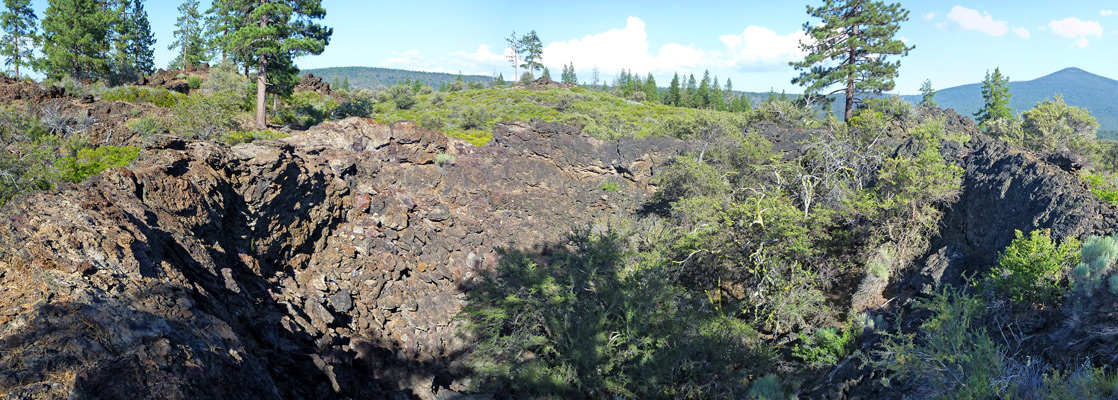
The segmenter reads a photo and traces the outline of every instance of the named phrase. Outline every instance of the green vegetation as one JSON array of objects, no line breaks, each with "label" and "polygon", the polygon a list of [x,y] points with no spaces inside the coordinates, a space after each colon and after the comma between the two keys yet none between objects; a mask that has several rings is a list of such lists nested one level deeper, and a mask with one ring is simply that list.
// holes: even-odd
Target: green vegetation
[{"label": "green vegetation", "polygon": [[922,97],[919,103],[920,106],[931,107],[938,107],[938,106],[934,99],[937,93],[933,88],[930,80],[925,80],[922,85],[920,89],[921,95]]},{"label": "green vegetation", "polygon": [[[431,87],[443,87],[451,84],[460,76],[468,83],[479,83],[487,85],[494,81],[492,77],[479,75],[459,75],[447,73],[426,72],[367,67],[332,67],[334,68],[311,69],[302,70],[302,73],[309,73],[321,77],[325,80],[331,80],[338,79],[350,82],[353,89],[379,89],[402,83],[406,80]],[[340,89],[335,86],[334,90]]]},{"label": "green vegetation", "polygon": [[[1097,118],[1100,125],[1099,138],[1118,139],[1118,81],[1075,68],[1068,68],[1033,80],[1008,82],[1008,88],[1013,95],[1009,100],[1009,106],[1015,115],[1033,107],[1039,102],[1050,99],[1057,94],[1062,94],[1068,104],[1088,110]],[[940,107],[954,109],[962,115],[974,115],[983,108],[982,83],[975,83],[938,90],[935,98]],[[922,96],[918,94],[902,96],[907,100],[915,103],[921,101]],[[977,76],[973,81],[981,81],[982,76]]]},{"label": "green vegetation", "polygon": [[143,116],[138,118],[132,119],[126,123],[126,127],[135,134],[143,136],[159,133],[166,131],[165,124],[158,118],[151,116]]},{"label": "green vegetation", "polygon": [[1118,180],[1113,173],[1103,173],[1099,174],[1087,172],[1081,175],[1088,184],[1092,193],[1100,199],[1110,204],[1114,205],[1118,204]]},{"label": "green vegetation", "polygon": [[844,121],[849,121],[853,117],[856,95],[863,93],[879,94],[893,89],[900,65],[899,61],[889,61],[889,56],[905,56],[913,47],[895,38],[901,23],[907,21],[909,12],[896,3],[886,5],[883,1],[845,1],[825,0],[821,7],[807,6],[807,12],[810,17],[821,19],[823,23],[805,22],[803,28],[807,35],[815,40],[801,43],[801,49],[808,53],[803,61],[789,63],[801,73],[791,82],[805,87],[805,96],[811,100],[821,96],[820,92],[838,84],[840,88],[822,96],[826,97],[839,92],[844,93],[845,103]]},{"label": "green vegetation", "polygon": [[128,146],[123,147],[111,146],[102,146],[90,149],[82,149],[74,156],[60,158],[57,166],[60,179],[73,182],[80,182],[89,177],[99,173],[107,168],[120,167],[126,166],[139,156],[140,148]]},{"label": "green vegetation", "polygon": [[29,0],[4,0],[5,11],[0,14],[0,29],[6,38],[0,45],[0,55],[4,56],[5,64],[14,66],[15,79],[20,79],[20,66],[28,67],[35,65],[36,59],[33,51],[40,38],[37,27],[38,19],[32,8]]},{"label": "green vegetation", "polygon": [[188,83],[188,87],[191,89],[197,89],[201,88],[203,81],[202,77],[196,76],[191,76],[187,78]]},{"label": "green vegetation", "polygon": [[861,328],[849,325],[838,331],[831,328],[822,328],[815,331],[813,335],[799,334],[800,343],[793,348],[793,354],[813,368],[821,368],[835,365],[841,359],[851,354],[854,350],[858,334],[862,333]]},{"label": "green vegetation", "polygon": [[1074,291],[1082,295],[1091,296],[1094,291],[1105,284],[1112,294],[1118,295],[1118,281],[1113,274],[1118,257],[1118,234],[1105,237],[1090,237],[1082,244],[1081,261],[1072,271],[1070,275]]},{"label": "green vegetation", "polygon": [[171,124],[171,132],[178,135],[202,139],[214,139],[222,137],[227,133],[239,129],[243,111],[244,99],[238,97],[231,92],[216,92],[207,95],[205,94],[188,97],[181,101],[172,109],[173,115],[173,120]]},{"label": "green vegetation", "polygon": [[812,112],[787,101],[771,100],[749,113],[733,113],[672,107],[655,102],[635,103],[607,93],[578,87],[570,89],[548,88],[540,91],[496,88],[417,94],[404,85],[397,85],[378,94],[380,103],[373,105],[371,117],[379,122],[388,123],[404,120],[418,121],[425,128],[444,131],[451,136],[468,140],[476,144],[485,144],[491,137],[493,128],[499,121],[529,121],[533,119],[563,123],[579,128],[584,132],[600,138],[613,138],[627,136],[669,136],[685,138],[716,137],[743,129],[751,123],[760,120],[768,120],[792,126],[812,126],[818,123],[811,118]]},{"label": "green vegetation", "polygon": [[991,339],[984,329],[974,322],[985,310],[985,303],[980,299],[952,289],[947,289],[941,293],[920,303],[920,307],[933,314],[922,322],[919,329],[923,340],[917,340],[916,335],[897,333],[887,335],[879,349],[872,352],[873,357],[863,357],[873,367],[890,371],[901,381],[919,381],[926,392],[922,394],[935,399],[984,399],[995,398],[998,392],[993,383],[1005,361],[1005,349]]},{"label": "green vegetation", "polygon": [[599,186],[600,189],[607,192],[618,192],[622,189],[619,183],[611,180],[607,180],[602,182]]},{"label": "green vegetation", "polygon": [[179,16],[175,22],[174,41],[168,46],[168,50],[178,49],[176,58],[168,66],[173,69],[183,69],[196,66],[209,59],[207,44],[204,38],[204,30],[202,14],[199,10],[199,0],[185,0],[178,8]]},{"label": "green vegetation", "polygon": [[671,264],[664,262],[657,251],[635,254],[626,251],[625,236],[610,232],[599,236],[582,233],[572,237],[565,250],[537,258],[520,252],[503,252],[495,277],[485,279],[479,288],[470,292],[464,315],[480,341],[468,360],[476,372],[476,389],[491,391],[511,391],[518,398],[617,398],[727,398],[745,395],[748,374],[766,367],[772,355],[749,326],[722,311],[705,306],[707,299],[678,287]]},{"label": "green vegetation", "polygon": [[[228,41],[223,44],[223,48],[231,52],[244,52],[246,64],[255,66],[257,91],[255,123],[260,130],[266,127],[265,95],[268,85],[269,74],[283,74],[285,69],[294,69],[292,61],[300,55],[316,55],[322,53],[332,33],[332,29],[316,24],[314,20],[320,20],[326,16],[320,0],[308,0],[295,3],[260,3],[250,0],[230,0],[226,6],[232,10],[238,10],[237,15],[245,16],[231,27]],[[284,86],[271,85],[277,89]]]},{"label": "green vegetation", "polygon": [[975,114],[976,122],[981,130],[986,131],[990,130],[990,123],[994,122],[1013,121],[1015,118],[1012,111],[1009,106],[1009,100],[1012,95],[1009,91],[1009,76],[1003,76],[1000,72],[1000,68],[996,68],[993,74],[990,74],[988,70],[983,84],[982,93],[984,101],[984,106]]},{"label": "green vegetation", "polygon": [[1066,149],[1089,160],[1100,160],[1102,150],[1096,138],[1099,125],[1096,119],[1083,109],[1067,105],[1061,95],[1052,100],[1046,100],[1037,104],[1033,109],[1022,112],[1020,121],[1014,118],[1001,118],[987,122],[986,128],[991,136],[1002,138],[1017,146],[1039,152],[1059,151]]},{"label": "green vegetation", "polygon": [[161,107],[174,107],[187,98],[187,96],[170,90],[158,87],[118,86],[101,92],[101,100],[107,101],[146,102]]},{"label": "green vegetation", "polygon": [[1058,244],[1053,241],[1048,230],[1034,230],[1026,237],[1019,231],[1015,231],[1016,238],[998,258],[999,266],[991,271],[989,277],[991,287],[1002,297],[1007,298],[1015,302],[1050,302],[1061,297],[1065,288],[1064,281],[1066,272],[1079,262],[1079,241],[1071,237]]}]

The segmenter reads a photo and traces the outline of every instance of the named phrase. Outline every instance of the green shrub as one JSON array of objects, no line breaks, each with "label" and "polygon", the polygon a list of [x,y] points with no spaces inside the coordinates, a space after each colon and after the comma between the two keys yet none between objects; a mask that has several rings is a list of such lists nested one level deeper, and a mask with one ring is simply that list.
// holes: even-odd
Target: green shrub
[{"label": "green shrub", "polygon": [[230,60],[226,60],[210,69],[207,79],[202,82],[201,87],[201,91],[206,94],[212,95],[220,93],[224,93],[229,97],[237,99],[239,103],[244,103],[249,94],[248,89],[249,83],[248,78],[239,73],[237,65]]},{"label": "green shrub", "polygon": [[582,233],[554,249],[567,249],[536,257],[517,252],[502,252],[495,277],[485,279],[477,289],[467,293],[469,302],[463,311],[478,344],[467,360],[475,372],[475,389],[508,393],[513,398],[729,398],[744,396],[747,375],[767,364],[768,353],[757,347],[757,333],[739,321],[702,305],[675,284],[669,269],[658,259],[636,259],[622,250],[629,247],[615,232],[593,237]]},{"label": "green shrub", "polygon": [[799,333],[800,344],[794,345],[793,354],[807,363],[813,368],[820,368],[835,365],[842,358],[852,353],[856,344],[857,336],[862,332],[851,323],[840,331],[830,328],[817,329],[812,336],[805,333]]},{"label": "green shrub", "polygon": [[144,136],[160,133],[166,130],[161,120],[153,116],[143,116],[145,117],[135,118],[130,120],[126,123],[126,127],[134,134]]},{"label": "green shrub", "polygon": [[993,341],[983,328],[975,325],[975,320],[983,315],[986,303],[976,297],[949,288],[929,299],[920,301],[919,306],[932,314],[920,324],[918,340],[917,334],[891,333],[886,336],[878,347],[862,359],[874,368],[889,371],[893,374],[886,382],[891,382],[894,378],[900,381],[916,381],[914,387],[921,388],[921,392],[908,392],[912,397],[942,399],[979,400],[998,398],[999,390],[995,380],[1002,378],[1001,369],[1007,358],[1002,347]]},{"label": "green shrub", "polygon": [[241,112],[242,99],[237,98],[233,92],[216,92],[209,95],[202,95],[190,96],[173,108],[173,119],[171,131],[178,135],[203,139],[209,139],[221,137],[239,127],[238,118]]},{"label": "green shrub", "polygon": [[191,76],[187,78],[188,86],[191,89],[198,89],[202,87],[203,81],[202,77],[196,76]]},{"label": "green shrub", "polygon": [[42,81],[41,86],[45,88],[53,86],[63,88],[67,94],[71,94],[80,98],[89,93],[85,86],[78,80],[68,75],[65,75],[60,78],[47,78]]},{"label": "green shrub", "polygon": [[358,117],[367,118],[373,113],[375,100],[375,96],[372,91],[365,89],[359,89],[354,91],[349,92],[345,101],[341,102],[334,110],[334,118],[340,119],[348,117]]},{"label": "green shrub", "polygon": [[103,91],[100,98],[105,101],[146,102],[150,103],[159,107],[174,107],[187,96],[164,88],[156,88],[133,86],[119,86]]},{"label": "green shrub", "polygon": [[103,146],[92,149],[81,149],[75,157],[64,157],[58,160],[57,165],[60,179],[73,182],[79,182],[108,168],[127,166],[138,157],[140,148],[128,146],[121,147],[112,146]]},{"label": "green shrub", "polygon": [[998,259],[1000,265],[991,271],[989,277],[992,288],[999,294],[1017,302],[1043,302],[1050,301],[1061,296],[1064,289],[1061,283],[1068,269],[1079,262],[1079,241],[1070,237],[1058,245],[1050,238],[1050,230],[1033,230],[1027,238],[1019,231],[1015,231],[1015,238]]},{"label": "green shrub", "polygon": [[423,128],[435,131],[444,131],[446,128],[446,122],[440,115],[432,113],[426,113],[419,116],[417,123]]},{"label": "green shrub", "polygon": [[1114,290],[1114,275],[1107,280],[1110,275],[1114,273],[1116,262],[1118,262],[1118,234],[1104,237],[1091,237],[1084,241],[1080,254],[1080,263],[1073,268],[1069,277],[1074,290],[1080,294],[1089,295],[1106,282],[1110,285],[1111,292],[1118,295],[1118,290]]},{"label": "green shrub", "polygon": [[228,133],[224,136],[224,141],[231,146],[242,143],[250,143],[257,140],[273,140],[288,137],[289,135],[281,132],[270,130],[255,130],[251,131],[236,131]]},{"label": "green shrub", "polygon": [[783,387],[779,378],[773,374],[766,374],[766,375],[754,381],[749,390],[747,398],[753,400],[784,400],[788,398],[784,391]]},{"label": "green shrub", "polygon": [[452,155],[443,153],[436,154],[435,162],[440,165],[452,165],[455,163],[456,157]]},{"label": "green shrub", "polygon": [[293,94],[289,100],[290,105],[294,111],[295,119],[300,126],[307,127],[315,125],[323,121],[332,114],[339,105],[337,101],[330,97],[322,95],[313,91],[301,91]]},{"label": "green shrub", "polygon": [[1113,205],[1118,204],[1118,183],[1116,183],[1115,174],[1105,174],[1085,173],[1081,175],[1088,184],[1092,193],[1101,200]]},{"label": "green shrub", "polygon": [[622,189],[618,182],[608,180],[602,182],[599,186],[600,189],[607,192],[618,192]]},{"label": "green shrub", "polygon": [[459,112],[458,116],[459,120],[459,128],[463,130],[468,130],[481,129],[489,126],[489,115],[482,107],[468,107]]}]

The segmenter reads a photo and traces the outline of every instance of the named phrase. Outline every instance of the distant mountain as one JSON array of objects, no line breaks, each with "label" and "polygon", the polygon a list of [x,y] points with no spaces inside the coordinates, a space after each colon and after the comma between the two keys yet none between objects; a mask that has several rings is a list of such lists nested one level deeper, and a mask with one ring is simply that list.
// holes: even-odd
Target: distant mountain
[{"label": "distant mountain", "polygon": [[[324,81],[333,83],[336,78],[340,83],[347,78],[352,89],[363,88],[368,89],[391,86],[409,79],[437,88],[444,84],[449,84],[455,81],[459,75],[446,73],[427,72],[369,67],[330,67],[332,68],[311,69],[301,70],[302,74],[309,73],[323,78]],[[462,75],[463,80],[467,82],[479,82],[488,84],[493,81],[493,77],[478,75]]]},{"label": "distant mountain", "polygon": [[[1087,109],[1100,123],[1100,137],[1112,139],[1118,138],[1118,81],[1090,73],[1077,68],[1068,68],[1034,80],[1009,82],[1011,97],[1010,105],[1016,113],[1031,109],[1039,102],[1062,94],[1067,104]],[[935,100],[941,108],[953,108],[962,115],[973,116],[983,106],[982,83],[976,83],[938,90]],[[921,100],[921,95],[901,96],[915,104]]]}]

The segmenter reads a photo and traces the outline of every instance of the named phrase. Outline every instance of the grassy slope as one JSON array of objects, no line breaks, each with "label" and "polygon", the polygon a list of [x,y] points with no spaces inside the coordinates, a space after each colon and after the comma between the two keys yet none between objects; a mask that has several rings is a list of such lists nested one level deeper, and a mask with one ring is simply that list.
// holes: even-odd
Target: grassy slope
[{"label": "grassy slope", "polygon": [[499,121],[528,121],[534,117],[549,122],[561,122],[582,128],[585,133],[602,138],[613,138],[623,136],[689,136],[691,128],[720,128],[738,129],[747,125],[748,115],[674,107],[652,102],[632,102],[607,93],[576,87],[571,89],[549,88],[542,90],[529,90],[509,88],[478,89],[438,94],[418,95],[416,105],[407,110],[397,110],[391,101],[378,104],[372,116],[377,121],[386,123],[404,120],[416,121],[426,128],[445,131],[449,135],[468,140],[480,146],[492,138],[491,128]]}]

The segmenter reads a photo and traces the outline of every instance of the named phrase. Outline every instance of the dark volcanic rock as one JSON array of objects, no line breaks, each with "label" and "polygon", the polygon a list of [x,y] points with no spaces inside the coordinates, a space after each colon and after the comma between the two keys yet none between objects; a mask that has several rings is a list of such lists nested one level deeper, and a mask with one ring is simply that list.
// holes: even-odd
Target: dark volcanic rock
[{"label": "dark volcanic rock", "polygon": [[[427,399],[459,387],[453,361],[467,346],[455,317],[472,280],[495,267],[498,247],[530,249],[544,243],[556,243],[573,229],[634,212],[652,192],[648,183],[660,162],[687,148],[683,142],[668,139],[605,141],[569,134],[542,136],[525,123],[501,124],[491,145],[476,147],[406,123],[379,125],[359,118],[322,124],[308,132],[278,141],[259,141],[234,147],[155,136],[133,168],[109,170],[77,186],[20,196],[0,211],[0,281],[0,392],[16,398],[99,397],[124,398],[376,398],[416,396]],[[627,182],[620,192],[604,198],[598,185],[607,178]],[[434,163],[438,154],[454,155],[454,165]]]},{"label": "dark volcanic rock", "polygon": [[962,192],[958,201],[948,206],[939,237],[933,241],[931,251],[923,264],[926,273],[918,274],[910,283],[911,288],[924,292],[943,283],[962,285],[962,275],[984,274],[996,261],[999,254],[1013,239],[1015,230],[1027,232],[1038,229],[1051,229],[1052,237],[1060,240],[1070,237],[1083,238],[1090,235],[1102,235],[1118,231],[1118,208],[1099,201],[1075,172],[1074,161],[1056,156],[1044,158],[1009,146],[1006,142],[978,134],[967,146],[956,162],[965,168]]}]

